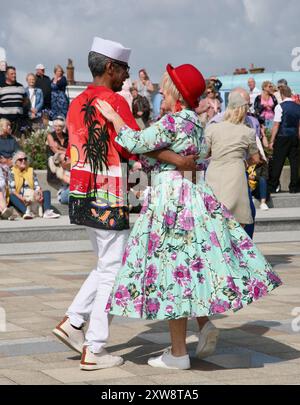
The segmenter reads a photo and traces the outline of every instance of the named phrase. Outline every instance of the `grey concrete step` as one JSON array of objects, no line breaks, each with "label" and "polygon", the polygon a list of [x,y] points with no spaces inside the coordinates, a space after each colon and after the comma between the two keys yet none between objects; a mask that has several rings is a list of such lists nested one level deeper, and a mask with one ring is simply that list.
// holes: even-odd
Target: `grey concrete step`
[{"label": "grey concrete step", "polygon": [[267,232],[290,231],[300,231],[300,208],[296,207],[292,207],[290,208],[274,208],[267,211],[257,210],[256,219],[256,223],[255,228],[256,232]]},{"label": "grey concrete step", "polygon": [[37,254],[60,253],[83,252],[92,251],[92,246],[90,240],[86,239],[87,240],[77,240],[49,241],[45,242],[35,241],[34,243],[30,242],[24,243],[16,243],[0,244],[0,256],[15,255]]},{"label": "grey concrete step", "polygon": [[[49,219],[37,218],[27,221],[20,219],[13,221],[0,221],[0,244],[4,245],[13,243],[36,242],[67,241],[83,241],[88,239],[86,231],[84,227],[74,225],[70,225],[68,216],[62,216],[57,219]],[[270,233],[287,232],[300,232],[300,208],[275,208],[268,211],[257,210],[256,233],[268,233],[270,238]],[[133,225],[137,217],[137,214],[131,214],[131,224]]]},{"label": "grey concrete step", "polygon": [[277,193],[275,194],[271,194],[271,197],[269,203],[268,201],[268,206],[271,208],[294,208],[298,207],[300,210],[300,193],[296,194],[284,193]]}]

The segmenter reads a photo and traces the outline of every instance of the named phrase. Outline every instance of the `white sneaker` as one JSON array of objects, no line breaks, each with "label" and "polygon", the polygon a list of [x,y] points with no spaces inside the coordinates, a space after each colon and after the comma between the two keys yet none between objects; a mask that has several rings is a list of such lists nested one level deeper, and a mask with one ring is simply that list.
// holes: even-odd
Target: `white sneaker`
[{"label": "white sneaker", "polygon": [[199,339],[195,354],[197,358],[203,358],[207,357],[211,355],[215,352],[217,341],[219,334],[219,330],[211,323],[213,322],[208,321],[204,326],[200,332],[199,335]]},{"label": "white sneaker", "polygon": [[101,369],[110,368],[122,365],[124,361],[122,357],[109,354],[104,348],[100,353],[95,354],[91,352],[90,348],[87,346],[83,346],[83,352],[80,364],[80,369],[82,370],[89,371]]},{"label": "white sneaker", "polygon": [[261,203],[260,205],[260,209],[265,211],[268,210],[269,210],[269,208],[266,203]]},{"label": "white sneaker", "polygon": [[72,326],[68,317],[65,317],[52,331],[55,336],[65,344],[72,349],[80,353],[84,352],[83,351],[83,347],[85,339],[85,337],[84,333],[82,329],[78,330],[73,327]]},{"label": "white sneaker", "polygon": [[157,357],[153,357],[148,360],[148,365],[149,365],[153,367],[157,367],[171,369],[176,369],[183,370],[190,369],[191,365],[190,364],[190,360],[189,355],[186,355],[178,357],[173,356],[170,349],[167,349],[163,354]]},{"label": "white sneaker", "polygon": [[27,208],[25,214],[23,215],[23,219],[33,219],[34,217],[34,215],[28,207]]},{"label": "white sneaker", "polygon": [[55,219],[60,217],[60,214],[55,213],[54,211],[49,209],[50,210],[46,210],[44,213],[43,218],[50,219]]}]

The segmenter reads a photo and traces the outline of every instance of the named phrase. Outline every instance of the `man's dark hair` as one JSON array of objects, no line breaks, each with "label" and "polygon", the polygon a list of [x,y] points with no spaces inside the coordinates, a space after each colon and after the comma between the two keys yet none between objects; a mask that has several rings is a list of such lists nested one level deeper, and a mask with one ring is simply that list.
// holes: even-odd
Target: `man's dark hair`
[{"label": "man's dark hair", "polygon": [[278,88],[280,86],[288,86],[288,83],[286,79],[281,79],[279,80],[278,80],[277,84]]},{"label": "man's dark hair", "polygon": [[287,98],[291,98],[292,94],[292,91],[290,87],[288,86],[281,86],[280,88],[280,92],[281,96]]},{"label": "man's dark hair", "polygon": [[13,66],[7,66],[6,71],[11,70],[15,70],[16,72],[16,68]]},{"label": "man's dark hair", "polygon": [[101,76],[104,74],[106,65],[107,63],[112,61],[111,59],[103,55],[93,51],[90,51],[88,57],[88,65],[94,79],[97,76]]}]

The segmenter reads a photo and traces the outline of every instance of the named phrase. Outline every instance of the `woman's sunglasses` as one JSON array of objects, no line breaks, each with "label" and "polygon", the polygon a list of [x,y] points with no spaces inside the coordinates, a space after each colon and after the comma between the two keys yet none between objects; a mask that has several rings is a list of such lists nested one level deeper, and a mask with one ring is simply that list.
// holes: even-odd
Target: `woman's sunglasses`
[{"label": "woman's sunglasses", "polygon": [[27,157],[23,158],[21,158],[17,159],[17,161],[21,162],[25,161],[23,162],[27,162]]}]

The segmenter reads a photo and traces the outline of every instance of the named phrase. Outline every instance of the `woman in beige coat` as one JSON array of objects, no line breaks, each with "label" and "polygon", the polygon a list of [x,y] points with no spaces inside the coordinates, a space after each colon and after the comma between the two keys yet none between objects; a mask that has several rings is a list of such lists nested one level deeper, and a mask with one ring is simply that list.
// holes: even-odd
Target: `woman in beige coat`
[{"label": "woman in beige coat", "polygon": [[211,156],[211,158],[206,175],[206,181],[213,191],[218,200],[223,203],[241,225],[252,224],[253,220],[251,213],[248,191],[248,186],[245,171],[247,164],[255,164],[259,159],[255,131],[247,127],[244,122],[247,112],[249,106],[246,100],[238,93],[231,93],[229,97],[229,104],[224,116],[224,121],[220,123],[210,125],[206,130],[205,136]]}]

